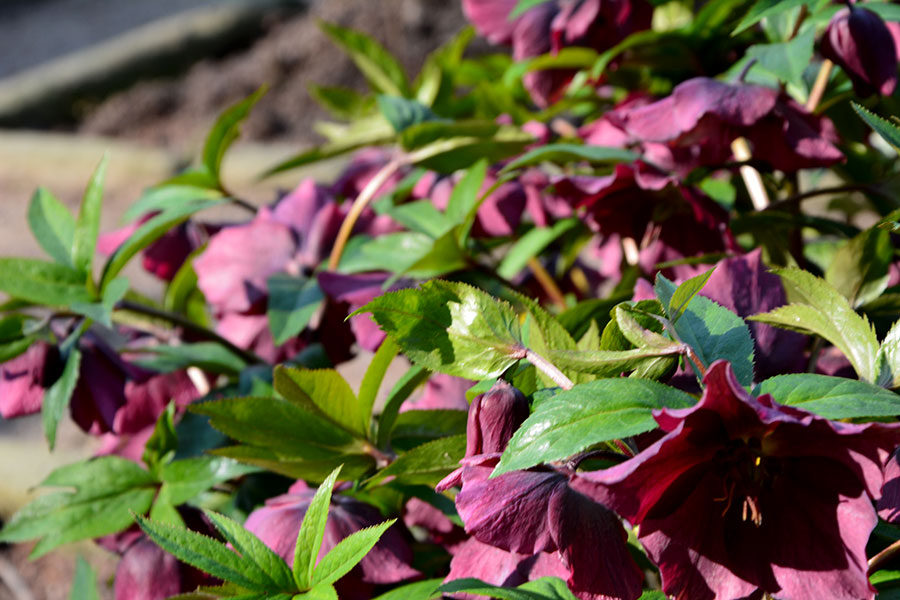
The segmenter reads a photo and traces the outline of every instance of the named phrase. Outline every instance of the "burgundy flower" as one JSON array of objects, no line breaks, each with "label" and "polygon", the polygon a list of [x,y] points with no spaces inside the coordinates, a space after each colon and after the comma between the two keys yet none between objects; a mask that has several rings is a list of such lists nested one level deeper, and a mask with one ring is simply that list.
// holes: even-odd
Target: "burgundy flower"
[{"label": "burgundy flower", "polygon": [[[481,542],[473,536],[458,547],[450,564],[450,570],[444,582],[467,578],[475,578],[495,586],[514,587],[541,577],[552,576],[566,579],[569,575],[568,570],[556,553],[540,552],[533,555],[525,555],[507,551]],[[479,596],[461,593],[452,595],[458,598],[475,598]]]},{"label": "burgundy flower", "polygon": [[[579,46],[603,51],[617,44],[630,34],[651,27],[652,6],[643,0],[555,0],[535,6],[513,20],[509,20],[509,15],[518,3],[514,0],[463,0],[463,8],[467,17],[481,34],[494,44],[512,44],[514,59],[521,60],[552,52],[557,53],[564,47]],[[556,100],[576,72],[570,69],[559,69],[525,74],[525,84],[535,103],[545,107]]]},{"label": "burgundy flower", "polygon": [[[779,277],[767,271],[761,259],[761,249],[744,255],[719,261],[715,270],[700,293],[743,317],[765,312],[786,304],[787,300],[783,286]],[[801,370],[807,362],[803,352],[807,340],[803,335],[761,323],[750,321],[748,325],[755,347],[754,359],[758,381],[775,375]]]},{"label": "burgundy flower", "polygon": [[878,515],[887,522],[895,524],[900,522],[900,457],[895,451],[885,465],[884,474],[884,484],[881,491],[881,496],[877,503]]},{"label": "burgundy flower", "polygon": [[665,435],[631,460],[601,472],[587,473],[582,476],[607,487],[601,500],[639,528],[638,536],[651,559],[659,566],[666,594],[676,598],[733,600],[768,593],[785,600],[820,598],[851,599],[874,598],[874,589],[868,584],[865,545],[877,518],[871,501],[880,493],[883,480],[882,465],[900,440],[898,425],[873,424],[859,425],[832,422],[795,408],[778,405],[768,395],[753,399],[736,380],[729,364],[718,360],[706,372],[704,393],[697,406],[680,410],[662,410],[654,415]]},{"label": "burgundy flower", "polygon": [[620,112],[617,125],[641,143],[652,143],[644,149],[644,156],[654,164],[683,174],[698,166],[723,164],[731,159],[731,142],[742,135],[751,142],[755,159],[767,162],[774,168],[786,171],[831,165],[843,160],[843,154],[834,146],[836,135],[831,121],[811,114],[793,101],[769,88],[744,83],[730,84],[699,76],[679,84],[668,97],[648,105]]},{"label": "burgundy flower", "polygon": [[[467,430],[467,451],[461,468],[447,476],[437,487],[438,492],[460,484],[461,489],[456,498],[456,506],[467,532],[479,541],[510,553],[534,557],[542,553],[557,552],[564,567],[569,586],[583,600],[607,598],[634,599],[641,594],[642,574],[630,557],[625,542],[627,536],[617,516],[581,492],[595,493],[595,486],[567,468],[550,468],[506,473],[496,478],[489,477],[509,439],[528,415],[524,396],[507,384],[500,384],[470,406]],[[497,567],[505,569],[520,558],[499,554]]]},{"label": "burgundy flower", "polygon": [[849,4],[847,8],[839,11],[831,20],[822,38],[821,49],[822,55],[842,67],[850,78],[857,95],[865,97],[874,94],[888,96],[892,94],[897,84],[898,67],[897,52],[893,36],[884,21],[875,13],[865,8]]},{"label": "burgundy flower", "polygon": [[[315,494],[304,482],[298,481],[285,494],[268,500],[265,506],[252,512],[245,523],[245,528],[252,532],[289,563],[293,564],[295,544],[302,520]],[[398,524],[386,531],[380,540],[353,570],[338,582],[338,588],[342,598],[375,584],[395,583],[419,575],[411,566],[412,552]],[[384,519],[377,509],[355,499],[336,494],[332,498],[319,559],[345,537],[361,529],[382,523]]]},{"label": "burgundy flower", "polygon": [[51,385],[60,374],[61,367],[58,348],[41,341],[33,344],[22,354],[0,365],[0,416],[9,419],[38,412],[41,408],[45,389]]}]

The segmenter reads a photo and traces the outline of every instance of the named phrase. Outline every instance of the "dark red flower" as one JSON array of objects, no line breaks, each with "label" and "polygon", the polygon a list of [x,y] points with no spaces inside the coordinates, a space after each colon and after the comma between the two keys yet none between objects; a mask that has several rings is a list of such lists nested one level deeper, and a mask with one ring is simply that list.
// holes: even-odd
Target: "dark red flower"
[{"label": "dark red flower", "polygon": [[[315,494],[303,481],[297,481],[286,494],[268,500],[265,506],[252,512],[245,523],[245,528],[254,533],[289,564],[293,564],[295,547],[302,520]],[[351,595],[365,587],[370,589],[372,584],[383,584],[394,583],[417,576],[419,572],[410,566],[412,551],[403,534],[401,525],[396,524],[384,533],[380,540],[353,570],[337,583],[339,590]],[[332,498],[319,558],[323,556],[344,538],[357,531],[380,523],[385,520],[376,508],[355,499],[336,494]]]},{"label": "dark red flower", "polygon": [[900,441],[900,425],[835,423],[795,408],[776,404],[769,395],[752,398],[736,380],[729,364],[720,360],[712,365],[704,377],[705,389],[699,404],[687,409],[658,411],[655,417],[665,435],[631,460],[604,471],[583,474],[585,478],[607,487],[601,500],[638,528],[638,536],[651,559],[659,566],[665,593],[680,600],[728,600],[768,593],[785,600],[874,598],[874,590],[868,582],[865,545],[877,518],[872,502],[882,489],[884,461]]},{"label": "dark red flower", "polygon": [[34,343],[22,354],[0,365],[0,414],[5,420],[38,412],[41,408],[45,389],[51,385],[60,374],[61,367],[58,348],[42,341]]},{"label": "dark red flower", "polygon": [[896,87],[898,74],[898,61],[894,38],[884,21],[876,13],[859,6],[848,4],[848,8],[839,11],[831,20],[822,38],[821,47],[822,55],[840,66],[850,78],[857,95],[865,97],[875,94],[890,96]]}]

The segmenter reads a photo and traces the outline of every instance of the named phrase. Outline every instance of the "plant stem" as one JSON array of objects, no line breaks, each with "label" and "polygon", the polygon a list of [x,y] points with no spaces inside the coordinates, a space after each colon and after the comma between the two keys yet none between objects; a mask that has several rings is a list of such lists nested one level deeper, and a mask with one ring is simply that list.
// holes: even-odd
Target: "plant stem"
[{"label": "plant stem", "polygon": [[[751,166],[745,164],[740,167],[739,170],[754,207],[758,211],[763,210],[770,205],[770,200],[759,171]],[[747,162],[753,157],[747,140],[742,137],[734,139],[731,146],[733,154],[738,161]]]},{"label": "plant stem", "polygon": [[258,211],[258,207],[247,201],[240,198],[234,197],[230,197],[230,202],[236,206],[246,210],[255,215]]},{"label": "plant stem", "polygon": [[868,561],[868,573],[870,574],[877,571],[886,563],[896,556],[900,551],[900,541],[896,541],[874,556]]},{"label": "plant stem", "polygon": [[527,264],[538,282],[556,306],[562,310],[566,310],[567,306],[564,295],[554,279],[543,266],[537,258],[532,257],[528,259]]},{"label": "plant stem", "polygon": [[867,192],[871,192],[875,191],[871,185],[865,184],[848,184],[844,185],[806,191],[777,201],[771,204],[768,208],[770,210],[778,210],[799,202],[805,199],[821,195],[834,194],[856,191]]},{"label": "plant stem", "polygon": [[206,339],[218,343],[250,364],[266,364],[265,360],[253,353],[237,346],[217,333],[193,322],[180,315],[141,304],[128,300],[123,300],[118,303],[118,308],[132,312],[163,320]]},{"label": "plant stem", "polygon": [[810,113],[816,112],[815,111],[821,101],[827,86],[834,63],[828,59],[824,59],[821,66],[805,106]]},{"label": "plant stem", "polygon": [[340,228],[329,259],[328,269],[333,271],[337,269],[343,251],[355,225],[362,213],[374,198],[376,193],[388,179],[398,171],[405,162],[400,159],[393,159],[382,167],[373,177],[363,189],[352,205]]},{"label": "plant stem", "polygon": [[535,366],[539,370],[546,375],[555,383],[565,390],[568,390],[574,387],[574,383],[554,365],[531,349],[525,350],[525,358]]}]

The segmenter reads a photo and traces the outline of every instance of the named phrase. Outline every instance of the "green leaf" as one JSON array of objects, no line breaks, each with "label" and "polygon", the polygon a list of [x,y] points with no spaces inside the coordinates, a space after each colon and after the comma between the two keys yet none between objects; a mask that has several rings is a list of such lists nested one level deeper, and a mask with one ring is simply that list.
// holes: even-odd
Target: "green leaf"
[{"label": "green leaf", "polygon": [[376,597],[374,600],[433,600],[441,596],[439,588],[443,580],[439,579],[430,579],[408,584],[395,588]]},{"label": "green leaf", "polygon": [[286,398],[313,411],[317,412],[345,430],[361,438],[366,438],[368,434],[368,415],[371,407],[362,407],[356,395],[343,377],[337,371],[329,369],[314,370],[300,369],[278,366],[275,370],[275,389]]},{"label": "green leaf", "polygon": [[160,465],[170,460],[177,449],[178,440],[174,424],[175,405],[174,401],[170,401],[157,420],[151,435],[145,444],[142,456],[142,460],[152,472],[156,473]]},{"label": "green leaf", "polygon": [[847,242],[836,251],[825,273],[825,280],[848,300],[853,307],[857,307],[878,297],[886,289],[889,277],[888,270],[893,258],[893,249],[888,231],[877,228],[870,228]]},{"label": "green leaf", "polygon": [[307,278],[296,277],[286,274],[274,274],[267,279],[267,288],[269,293],[267,314],[270,328],[276,345],[280,345],[297,336],[307,325],[324,300],[324,296],[315,277]]},{"label": "green leaf", "polygon": [[85,285],[84,275],[66,266],[41,260],[24,258],[0,257],[0,290],[14,298],[46,306],[67,306],[74,302],[90,302],[95,300]]},{"label": "green leaf", "polygon": [[362,529],[351,534],[343,539],[331,549],[315,568],[312,581],[312,586],[329,585],[336,582],[358,564],[379,540],[386,530],[395,523],[397,519],[391,519],[380,524]]},{"label": "green leaf", "polygon": [[694,405],[694,399],[689,395],[672,387],[644,379],[613,378],[597,380],[578,385],[541,402],[512,437],[493,474],[496,475],[570,457],[602,442],[623,438],[648,431],[657,427],[651,411],[663,408],[685,408]]},{"label": "green leaf", "polygon": [[58,263],[70,267],[74,267],[71,253],[74,239],[75,221],[67,207],[63,204],[46,188],[40,187],[35,192],[31,199],[28,209],[27,218],[29,226],[36,240],[48,255]]},{"label": "green leaf", "polygon": [[79,555],[76,560],[76,565],[71,590],[69,596],[70,600],[100,600],[100,596],[96,581],[96,575],[89,563]]},{"label": "green leaf", "polygon": [[431,372],[418,365],[414,365],[398,380],[390,392],[378,420],[377,433],[377,447],[385,448],[389,440],[395,423],[398,417],[400,406],[413,392],[416,388],[427,380]]},{"label": "green leaf", "polygon": [[877,384],[883,386],[894,388],[900,387],[900,321],[897,321],[891,328],[886,335],[878,351],[878,354],[876,359],[878,374]]},{"label": "green leaf", "polygon": [[238,373],[247,366],[245,360],[216,342],[198,342],[175,346],[161,345],[143,348],[140,352],[156,356],[133,361],[139,366],[160,372],[169,372],[192,366],[196,366],[204,370],[218,373],[233,374]]},{"label": "green leaf", "polygon": [[512,12],[508,15],[507,20],[512,21],[532,8],[548,2],[550,0],[519,0]]},{"label": "green leaf", "polygon": [[101,288],[105,288],[121,271],[136,254],[159,239],[174,227],[187,220],[191,215],[221,203],[221,199],[207,199],[179,204],[156,215],[139,226],[116,250],[109,258],[104,268],[101,280]]},{"label": "green leaf", "polygon": [[487,161],[482,159],[470,167],[454,187],[451,193],[445,213],[449,220],[454,224],[462,223],[465,218],[477,203],[479,196],[479,192],[485,180],[487,172]]},{"label": "green leaf", "polygon": [[[186,204],[193,204],[201,201],[218,199],[224,202],[224,195],[222,191],[216,188],[217,182],[210,179],[202,186],[177,183],[164,183],[145,190],[141,197],[127,209],[122,219],[126,222],[131,222],[148,214],[168,211]],[[204,177],[210,177],[204,173]]]},{"label": "green leaf", "polygon": [[203,151],[203,165],[208,172],[220,186],[220,173],[221,165],[224,155],[235,140],[239,137],[241,124],[247,117],[254,106],[267,90],[263,86],[247,98],[227,108],[217,119],[206,139]]},{"label": "green leaf", "polygon": [[892,417],[900,413],[900,396],[875,385],[857,380],[813,374],[788,374],[770,378],[758,384],[754,390],[753,395],[771,394],[776,401],[782,404],[794,406],[833,420],[855,418]]},{"label": "green leaf", "polygon": [[73,264],[76,270],[85,275],[89,280],[92,276],[92,264],[99,232],[102,205],[103,183],[109,157],[104,156],[91,178],[85,191],[75,225],[71,255]]},{"label": "green leaf", "polygon": [[751,8],[733,31],[732,36],[737,35],[756,24],[764,18],[782,13],[809,2],[809,0],[758,0]]},{"label": "green leaf", "polygon": [[362,428],[368,433],[371,429],[370,425],[372,418],[372,411],[380,388],[388,368],[399,352],[399,348],[390,338],[386,338],[376,352],[368,366],[361,382],[358,395],[358,411],[360,415]]},{"label": "green leaf", "polygon": [[413,232],[398,232],[378,236],[362,244],[356,248],[345,252],[339,263],[339,271],[343,273],[354,273],[378,270],[385,270],[395,273],[404,273],[416,262],[431,251],[434,245],[433,239],[423,233]]},{"label": "green leaf", "polygon": [[224,544],[202,534],[186,529],[152,521],[136,514],[137,523],[149,538],[167,552],[182,561],[226,582],[232,582],[251,590],[264,591],[279,591],[273,588],[269,577],[253,563],[243,559]]},{"label": "green leaf", "polygon": [[391,445],[394,450],[404,451],[426,442],[445,437],[465,434],[466,430],[467,412],[462,410],[420,410],[414,408],[399,414],[393,429],[391,437]]},{"label": "green leaf", "polygon": [[776,76],[781,81],[792,84],[804,89],[803,74],[812,59],[815,36],[815,28],[810,27],[787,42],[754,45],[747,50],[746,56],[751,59],[756,59],[758,67]]},{"label": "green leaf", "polygon": [[420,279],[437,277],[469,267],[470,263],[466,253],[460,245],[456,231],[458,227],[445,233],[434,241],[431,248],[405,269],[401,274]]},{"label": "green leaf", "polygon": [[258,471],[257,468],[241,464],[234,460],[225,457],[207,456],[202,456],[171,461],[160,466],[159,477],[166,489],[168,498],[174,505],[182,504],[191,500],[201,493],[220,483],[251,473]]},{"label": "green leaf", "polygon": [[396,133],[401,133],[410,126],[427,121],[437,120],[438,118],[428,107],[415,100],[411,100],[395,96],[380,94],[377,98],[377,106],[386,119],[391,125]]},{"label": "green leaf", "polygon": [[391,218],[413,231],[424,234],[432,238],[439,238],[452,228],[453,224],[446,216],[435,208],[431,200],[420,200],[402,204],[392,208],[386,212]]},{"label": "green leaf", "polygon": [[305,514],[299,531],[294,554],[293,573],[293,578],[300,590],[307,590],[314,586],[314,573],[325,530],[334,485],[342,468],[338,466],[318,488]]},{"label": "green leaf", "polygon": [[306,592],[294,595],[292,600],[339,600],[337,592],[332,584],[315,587]]},{"label": "green leaf", "polygon": [[674,342],[670,346],[661,348],[649,347],[620,351],[582,351],[550,350],[545,358],[561,369],[596,375],[602,377],[615,377],[623,373],[642,368],[650,361],[655,361],[661,357],[674,357],[684,352],[684,345]]},{"label": "green leaf", "polygon": [[372,96],[361,94],[353,89],[335,86],[323,86],[312,84],[308,86],[310,96],[323,107],[337,117],[348,120],[354,119],[369,111],[372,107]]},{"label": "green leaf", "polygon": [[855,102],[850,102],[853,108],[861,118],[900,154],[900,128],[896,124],[873,113],[861,105]]},{"label": "green leaf", "polygon": [[496,271],[502,277],[510,279],[516,276],[526,265],[529,259],[538,255],[552,243],[579,225],[580,221],[576,218],[561,219],[549,227],[535,227],[519,239],[506,253]]},{"label": "green leaf", "polygon": [[422,444],[398,456],[396,460],[376,474],[371,482],[376,482],[392,476],[398,481],[406,483],[420,483],[430,485],[434,485],[442,478],[458,466],[459,460],[463,458],[465,452],[466,440],[465,435],[459,435],[439,439]]},{"label": "green leaf", "polygon": [[377,92],[394,96],[406,97],[410,95],[409,83],[406,75],[397,60],[379,43],[365,34],[333,24],[319,21],[319,26],[333,42],[344,50],[351,58],[373,89]]},{"label": "green leaf", "polygon": [[205,509],[205,514],[224,538],[245,560],[252,561],[267,577],[271,583],[272,589],[281,590],[291,590],[294,586],[293,576],[290,568],[283,559],[267,546],[257,537],[236,522],[223,515]]},{"label": "green leaf", "polygon": [[144,513],[149,509],[156,492],[155,480],[149,473],[133,462],[119,457],[108,456],[86,461],[80,461],[56,469],[41,483],[42,487],[74,488],[74,491],[60,491],[42,495],[15,514],[0,532],[0,542],[18,542],[41,537],[32,550],[31,557],[36,558],[63,544],[83,539],[94,538],[124,530],[133,522],[132,513]]},{"label": "green leaf", "polygon": [[869,10],[875,13],[885,21],[900,21],[900,6],[890,2],[865,2],[865,9]]},{"label": "green leaf", "polygon": [[70,306],[72,311],[85,316],[110,328],[113,326],[111,321],[112,313],[116,305],[126,294],[129,288],[129,282],[127,278],[123,277],[119,277],[109,282],[102,291],[102,297],[100,302],[87,303],[81,302],[73,302]]},{"label": "green leaf", "polygon": [[623,162],[632,162],[640,157],[632,152],[618,148],[564,143],[543,145],[527,152],[520,157],[512,161],[502,169],[501,173],[546,162],[561,164],[584,161],[593,164],[607,164]]},{"label": "green leaf", "polygon": [[491,120],[461,120],[459,121],[428,121],[410,126],[400,135],[400,144],[406,150],[415,150],[426,146],[431,143],[450,138],[468,138],[489,139],[497,134],[502,128]]},{"label": "green leaf", "polygon": [[[731,311],[702,296],[695,296],[689,302],[681,318],[670,326],[677,338],[692,348],[700,362],[707,367],[717,360],[722,359],[729,361],[739,382],[745,386],[751,385],[754,379],[754,348],[749,329],[743,319]],[[659,299],[664,306],[671,306],[676,289],[674,284],[661,275],[657,275],[655,290]]]},{"label": "green leaf", "polygon": [[393,338],[412,361],[434,371],[477,380],[498,376],[524,356],[519,323],[515,311],[506,303],[495,299],[483,292],[465,284],[435,280],[427,282],[418,288],[391,292],[377,298],[353,314],[370,313],[381,328]]},{"label": "green leaf", "polygon": [[499,587],[471,578],[457,579],[444,584],[438,589],[445,594],[453,594],[461,592],[479,596],[486,596],[503,600],[577,600],[562,579],[555,577],[542,577],[515,588]]},{"label": "green leaf", "polygon": [[44,395],[42,407],[42,419],[46,438],[51,451],[54,450],[58,425],[68,407],[79,377],[79,371],[81,360],[81,352],[76,348],[71,348],[63,372],[54,384],[47,389]]},{"label": "green leaf", "polygon": [[274,449],[251,446],[232,446],[209,451],[214,455],[227,457],[277,473],[293,479],[302,479],[309,482],[323,481],[336,466],[344,465],[342,472],[348,480],[360,479],[369,475],[375,468],[375,461],[370,454],[354,453],[343,453],[339,451],[333,451],[322,458],[315,459],[299,458],[295,456],[283,454]]},{"label": "green leaf", "polygon": [[679,285],[672,295],[666,308],[666,312],[673,323],[679,319],[686,309],[691,300],[701,291],[715,270],[715,266],[707,271],[701,274],[691,278]]},{"label": "green leaf", "polygon": [[791,268],[774,270],[781,278],[786,290],[789,305],[780,307],[766,313],[755,315],[749,319],[810,335],[818,335],[833,344],[847,357],[860,379],[872,383],[878,380],[877,357],[879,346],[874,330],[866,318],[857,314],[843,296],[825,281],[799,269]]},{"label": "green leaf", "polygon": [[[449,174],[468,167],[480,160],[485,158],[490,164],[521,153],[527,145],[534,143],[534,137],[518,129],[501,127],[494,137],[476,137],[466,136],[441,138],[417,148],[407,155],[411,164],[442,173]],[[407,138],[404,131],[404,148],[408,147],[405,142]]]}]

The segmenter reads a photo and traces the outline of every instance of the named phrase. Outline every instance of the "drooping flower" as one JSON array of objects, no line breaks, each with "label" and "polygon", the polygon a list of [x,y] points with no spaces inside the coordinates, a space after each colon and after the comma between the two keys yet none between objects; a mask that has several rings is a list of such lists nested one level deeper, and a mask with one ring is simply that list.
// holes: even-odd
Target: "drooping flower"
[{"label": "drooping flower", "polygon": [[888,96],[892,94],[897,84],[898,70],[897,51],[892,33],[879,15],[863,7],[848,3],[848,7],[836,13],[830,22],[822,38],[821,49],[822,55],[840,66],[851,79],[856,94],[863,97],[877,94]]},{"label": "drooping flower", "polygon": [[9,419],[38,412],[41,408],[45,389],[51,385],[60,374],[61,368],[58,349],[45,342],[41,341],[33,344],[22,354],[0,365],[0,416]]},{"label": "drooping flower", "polygon": [[[509,439],[528,415],[527,403],[521,393],[503,382],[488,393],[475,400],[470,408],[467,430],[467,450],[461,466],[437,485],[438,492],[454,486],[462,487],[456,497],[456,506],[467,532],[480,542],[513,554],[496,554],[497,569],[505,569],[530,557],[539,562],[543,553],[558,553],[570,588],[583,600],[637,598],[641,592],[642,575],[627,551],[625,530],[614,513],[582,492],[594,493],[594,487],[569,468],[546,468],[506,473],[495,478],[489,477]],[[460,558],[457,562],[456,577],[475,575],[463,572],[463,565],[480,573],[485,567]]]},{"label": "drooping flower", "polygon": [[[298,481],[285,494],[268,500],[265,506],[252,511],[244,526],[256,535],[289,564],[293,564],[295,547],[301,523],[315,494],[304,482]],[[366,591],[371,592],[371,585],[394,583],[418,576],[419,572],[410,566],[412,551],[403,534],[398,523],[385,532],[379,541],[354,569],[340,580],[337,585],[340,597],[357,597],[360,592]],[[385,520],[377,509],[358,500],[335,493],[332,497],[319,558],[323,556],[345,537],[364,528],[376,525]]]},{"label": "drooping flower", "polygon": [[[550,576],[566,579],[569,574],[567,569],[556,553],[542,552],[535,554],[516,554],[482,542],[472,536],[456,549],[445,582],[467,578],[475,578],[493,585],[507,587],[514,587],[538,578]],[[473,598],[478,597],[470,594],[454,594],[458,598]]]},{"label": "drooping flower", "polygon": [[617,125],[641,144],[649,143],[643,150],[645,158],[658,166],[685,174],[696,166],[722,165],[732,159],[731,143],[740,136],[748,139],[752,147],[754,159],[768,163],[773,168],[790,172],[803,168],[829,166],[843,160],[843,155],[834,145],[837,138],[833,124],[826,118],[813,115],[792,100],[772,89],[756,85],[740,83],[731,84],[700,76],[679,84],[669,96],[651,104],[616,113]]},{"label": "drooping flower", "polygon": [[871,501],[881,493],[884,460],[900,441],[899,425],[873,424],[858,425],[832,422],[795,408],[776,404],[769,395],[752,398],[736,380],[729,363],[717,360],[704,375],[705,390],[699,404],[687,409],[660,411],[654,415],[665,435],[632,459],[604,471],[586,473],[582,476],[606,488],[601,500],[639,528],[639,538],[652,561],[659,566],[665,593],[677,599],[704,600],[755,597],[765,592],[784,600],[819,598],[850,599],[874,598],[874,590],[868,582],[865,545],[877,518]]}]

